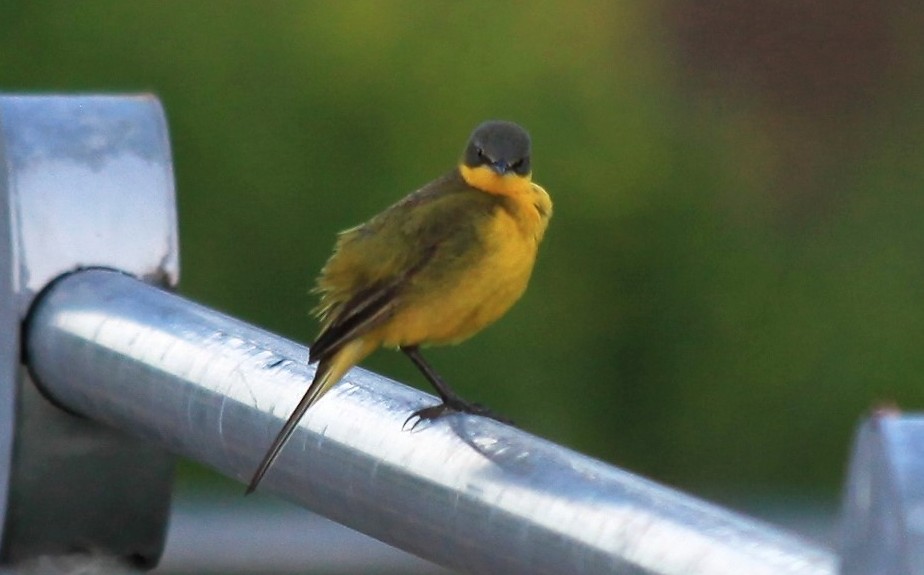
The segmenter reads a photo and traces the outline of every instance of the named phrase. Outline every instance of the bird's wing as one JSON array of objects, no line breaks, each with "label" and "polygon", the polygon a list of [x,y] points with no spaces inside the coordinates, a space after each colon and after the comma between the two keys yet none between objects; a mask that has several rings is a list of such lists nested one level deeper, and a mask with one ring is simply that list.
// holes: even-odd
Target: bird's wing
[{"label": "bird's wing", "polygon": [[416,264],[391,277],[373,283],[361,289],[346,301],[336,304],[336,312],[325,318],[325,323],[321,332],[310,347],[309,362],[321,361],[332,356],[346,343],[377,325],[389,317],[399,301],[398,297],[403,286],[426,265],[435,250],[427,250]]}]

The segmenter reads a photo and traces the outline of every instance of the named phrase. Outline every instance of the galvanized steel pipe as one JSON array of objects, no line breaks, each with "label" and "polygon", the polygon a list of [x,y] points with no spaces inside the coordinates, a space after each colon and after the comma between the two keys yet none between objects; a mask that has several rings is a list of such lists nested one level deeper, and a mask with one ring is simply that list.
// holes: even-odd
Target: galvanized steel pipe
[{"label": "galvanized steel pipe", "polygon": [[[837,571],[833,554],[767,525],[729,512],[497,422],[475,416],[453,415],[407,432],[403,426],[410,413],[435,399],[418,391],[356,368],[308,413],[262,486],[343,524],[448,567],[471,573],[588,574],[598,573],[702,575],[831,575]],[[306,365],[306,348],[111,270],[85,270],[59,279],[36,302],[25,337],[28,365],[41,388],[59,404],[218,469],[225,474],[245,482],[311,379],[313,367]]]}]

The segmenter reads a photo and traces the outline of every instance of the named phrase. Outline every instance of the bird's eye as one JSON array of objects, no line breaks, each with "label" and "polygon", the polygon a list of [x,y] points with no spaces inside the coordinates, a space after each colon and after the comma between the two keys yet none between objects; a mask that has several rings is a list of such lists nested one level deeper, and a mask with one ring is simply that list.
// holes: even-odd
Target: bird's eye
[{"label": "bird's eye", "polygon": [[483,149],[480,147],[476,147],[476,153],[479,158],[484,158],[485,156]]}]

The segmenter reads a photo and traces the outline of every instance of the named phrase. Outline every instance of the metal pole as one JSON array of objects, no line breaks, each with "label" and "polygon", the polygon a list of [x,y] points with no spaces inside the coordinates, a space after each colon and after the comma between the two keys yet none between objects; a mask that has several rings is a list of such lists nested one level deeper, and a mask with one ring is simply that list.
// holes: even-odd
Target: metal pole
[{"label": "metal pole", "polygon": [[[704,575],[834,574],[837,562],[831,553],[768,526],[734,514],[489,419],[457,414],[408,432],[402,427],[410,412],[436,399],[357,368],[311,409],[262,486],[362,532],[446,566],[470,573],[589,574],[598,573]],[[216,468],[228,476],[245,481],[310,381],[313,368],[306,365],[306,348],[110,270],[86,270],[58,280],[35,305],[25,336],[28,365],[42,389],[61,405]]]}]

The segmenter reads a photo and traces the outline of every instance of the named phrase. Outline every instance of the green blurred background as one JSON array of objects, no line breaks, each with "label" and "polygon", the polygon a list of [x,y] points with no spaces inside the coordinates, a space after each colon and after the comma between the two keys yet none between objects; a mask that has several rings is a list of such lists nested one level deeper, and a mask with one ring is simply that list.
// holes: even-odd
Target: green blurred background
[{"label": "green blurred background", "polygon": [[[916,410],[924,399],[924,325],[922,244],[924,8],[911,2],[730,0],[705,4],[694,0],[502,3],[498,2],[53,2],[0,0],[0,91],[155,92],[166,107],[174,150],[181,234],[182,294],[307,344],[316,332],[309,289],[339,230],[358,223],[453,166],[472,127],[488,117],[516,120],[532,131],[535,178],[553,195],[555,212],[529,292],[507,317],[464,345],[431,351],[432,361],[466,397],[488,404],[536,434],[670,484],[721,499],[731,492],[800,493],[833,501],[839,492],[854,426],[870,408],[885,402]],[[364,365],[424,388],[420,377],[401,355],[382,350]]]}]

